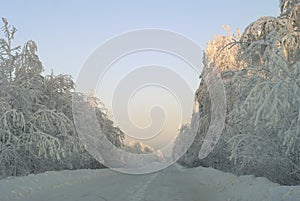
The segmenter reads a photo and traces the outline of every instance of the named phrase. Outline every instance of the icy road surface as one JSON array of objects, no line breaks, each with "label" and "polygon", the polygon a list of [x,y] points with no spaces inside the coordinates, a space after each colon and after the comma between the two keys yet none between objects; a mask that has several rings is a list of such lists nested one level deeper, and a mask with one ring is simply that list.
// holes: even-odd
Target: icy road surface
[{"label": "icy road surface", "polygon": [[129,175],[116,172],[107,169],[97,170],[81,170],[71,171],[49,172],[42,174],[16,178],[8,178],[0,181],[0,201],[177,201],[269,201],[300,201],[300,186],[292,187],[282,186],[272,183],[264,178],[255,178],[251,176],[247,176],[237,177],[231,174],[225,173],[209,168],[201,168],[187,169],[174,165],[160,172],[146,175]]}]

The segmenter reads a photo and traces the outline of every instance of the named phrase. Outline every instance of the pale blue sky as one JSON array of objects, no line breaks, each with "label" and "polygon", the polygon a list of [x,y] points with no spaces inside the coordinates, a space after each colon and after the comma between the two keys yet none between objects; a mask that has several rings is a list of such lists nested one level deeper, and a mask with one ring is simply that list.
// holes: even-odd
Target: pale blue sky
[{"label": "pale blue sky", "polygon": [[38,53],[44,65],[47,73],[53,68],[55,73],[68,73],[75,76],[88,55],[99,45],[104,41],[114,36],[134,29],[147,28],[162,28],[178,32],[191,38],[204,48],[207,40],[211,40],[214,34],[219,33],[223,33],[222,25],[226,24],[230,25],[233,29],[240,28],[243,30],[249,23],[261,16],[279,15],[279,0],[251,0],[246,1],[240,0],[200,0],[196,1],[156,0],[147,1],[143,0],[134,0],[120,1],[112,0],[108,1],[96,0],[79,1],[39,0],[13,0],[7,1],[1,0],[0,15],[7,18],[11,24],[15,25],[19,30],[16,36],[16,42],[22,44],[27,40],[32,39],[38,43]]}]

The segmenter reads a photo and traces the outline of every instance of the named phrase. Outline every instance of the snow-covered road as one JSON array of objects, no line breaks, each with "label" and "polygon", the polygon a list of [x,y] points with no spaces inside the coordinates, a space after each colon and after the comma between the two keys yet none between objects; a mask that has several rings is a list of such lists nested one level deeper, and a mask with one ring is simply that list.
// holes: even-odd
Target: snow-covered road
[{"label": "snow-covered road", "polygon": [[123,174],[106,169],[104,170],[84,170],[53,172],[49,172],[42,174],[16,178],[9,178],[0,181],[0,201],[99,201],[181,201],[285,201],[300,201],[300,186],[296,187],[284,187],[273,183],[263,178],[256,178],[249,176],[237,177],[231,174],[224,173],[208,168],[185,169],[175,165],[157,173],[145,175],[133,175]]}]

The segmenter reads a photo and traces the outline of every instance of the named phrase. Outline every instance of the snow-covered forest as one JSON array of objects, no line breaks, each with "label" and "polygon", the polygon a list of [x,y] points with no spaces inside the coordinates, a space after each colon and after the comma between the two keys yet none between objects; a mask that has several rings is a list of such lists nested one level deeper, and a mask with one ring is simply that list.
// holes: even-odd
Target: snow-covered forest
[{"label": "snow-covered forest", "polygon": [[[57,75],[53,73],[46,75],[43,74],[43,66],[37,55],[37,47],[34,41],[27,41],[23,47],[19,46],[14,46],[14,39],[17,29],[9,24],[7,20],[2,18],[2,33],[0,41],[0,177],[14,176],[18,176],[54,170],[86,168],[101,168],[103,166],[91,156],[80,142],[74,126],[72,111],[72,95],[74,92],[74,83],[71,77],[63,74]],[[110,141],[119,148],[123,146],[124,135],[113,123],[107,116],[106,111],[100,101],[94,97],[87,97],[86,99],[94,110],[96,110],[98,120],[100,125],[106,128],[105,133]]]},{"label": "snow-covered forest", "polygon": [[[37,44],[33,41],[28,41],[22,46],[14,45],[14,39],[17,29],[2,18],[0,45],[0,200],[38,200],[46,198],[50,200],[128,200],[132,201],[143,200],[185,200],[236,201],[246,200],[255,201],[260,200],[271,201],[275,200],[294,201],[300,200],[300,183],[300,4],[298,0],[279,0],[281,15],[274,17],[262,17],[252,23],[243,31],[232,32],[229,26],[224,26],[227,36],[216,35],[212,41],[208,42],[203,59],[204,67],[199,88],[195,93],[195,110],[189,123],[181,127],[173,148],[173,157],[177,157],[186,149],[185,136],[197,133],[192,144],[176,164],[153,174],[139,175],[122,174],[107,169],[89,153],[76,132],[72,108],[73,96],[89,110],[95,111],[98,123],[109,141],[121,150],[137,154],[151,153],[156,151],[152,147],[134,141],[130,146],[125,144],[125,133],[115,125],[101,101],[92,94],[86,95],[75,92],[75,85],[71,76],[66,74],[53,74],[45,75],[43,65],[37,54]],[[212,152],[204,160],[198,157],[212,121],[212,107],[213,103],[207,80],[214,69],[218,71],[223,82],[226,96],[226,104],[225,127]],[[158,154],[157,160],[163,161],[163,156]],[[98,169],[96,170],[76,170],[78,169]]]},{"label": "snow-covered forest", "polygon": [[213,152],[204,160],[198,159],[198,154],[209,126],[211,115],[210,107],[211,103],[210,95],[207,89],[205,80],[202,81],[196,94],[196,98],[199,104],[199,116],[195,116],[191,122],[201,124],[198,131],[193,130],[193,126],[182,128],[181,135],[185,135],[191,132],[199,132],[192,146],[181,159],[180,163],[189,167],[202,166],[208,166],[242,175],[249,174],[266,177],[271,180],[283,184],[300,184],[300,31],[300,5],[295,1],[288,1],[280,0],[281,15],[277,17],[262,17],[248,26],[244,32],[233,34],[228,26],[224,27],[229,33],[225,36],[216,36],[214,40],[208,44],[204,60],[205,68],[202,78],[206,76],[212,66],[220,70],[226,92],[227,108],[225,127],[220,140]]}]

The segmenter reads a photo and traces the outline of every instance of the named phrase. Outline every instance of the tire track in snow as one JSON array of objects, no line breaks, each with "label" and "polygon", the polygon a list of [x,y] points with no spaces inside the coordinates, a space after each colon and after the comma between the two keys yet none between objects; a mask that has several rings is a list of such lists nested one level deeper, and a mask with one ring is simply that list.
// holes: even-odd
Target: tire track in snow
[{"label": "tire track in snow", "polygon": [[130,196],[129,196],[128,200],[133,201],[143,201],[145,196],[145,193],[150,183],[158,176],[159,172],[158,172],[156,173],[155,173],[149,176],[149,180],[145,183],[142,185],[137,185],[132,188],[128,190],[128,194],[132,195]]}]

